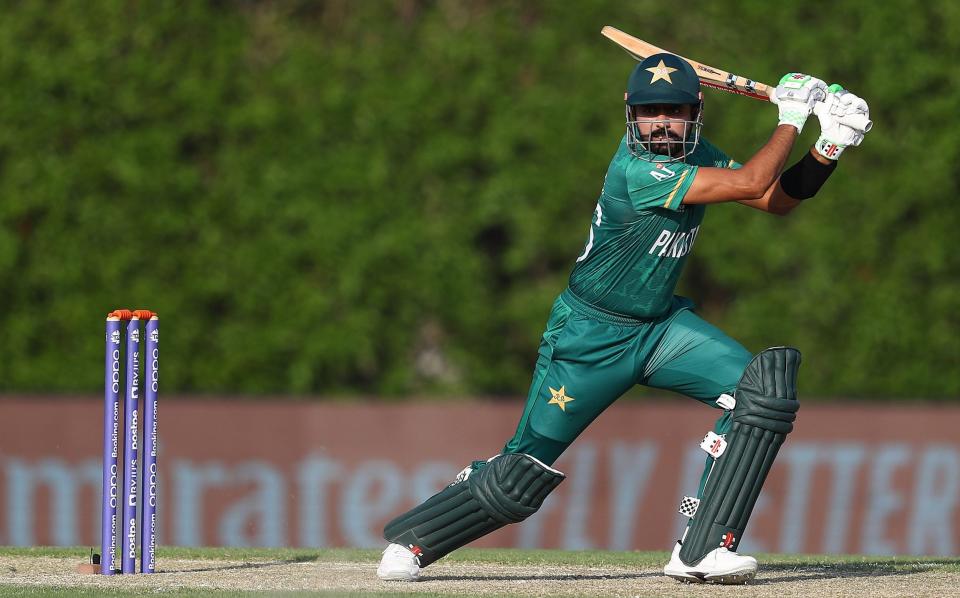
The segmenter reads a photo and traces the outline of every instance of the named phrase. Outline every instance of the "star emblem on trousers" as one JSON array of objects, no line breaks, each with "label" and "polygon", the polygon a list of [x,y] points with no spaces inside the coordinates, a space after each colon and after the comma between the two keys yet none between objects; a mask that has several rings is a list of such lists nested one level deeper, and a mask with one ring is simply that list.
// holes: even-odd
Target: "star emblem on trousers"
[{"label": "star emblem on trousers", "polygon": [[652,74],[650,84],[652,84],[659,80],[664,80],[672,85],[672,81],[669,74],[678,70],[678,69],[666,66],[662,58],[657,66],[644,69]]},{"label": "star emblem on trousers", "polygon": [[552,397],[548,402],[548,404],[557,404],[561,410],[565,412],[565,405],[567,402],[574,401],[574,398],[565,394],[565,386],[561,386],[559,390],[549,387]]}]

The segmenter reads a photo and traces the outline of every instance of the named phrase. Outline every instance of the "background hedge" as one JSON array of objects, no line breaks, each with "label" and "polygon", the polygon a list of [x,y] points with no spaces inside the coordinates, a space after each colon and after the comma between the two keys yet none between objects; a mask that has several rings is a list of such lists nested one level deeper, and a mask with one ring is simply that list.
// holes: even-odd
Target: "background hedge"
[{"label": "background hedge", "polygon": [[[303,395],[524,394],[546,313],[582,249],[605,169],[622,133],[622,90],[633,61],[598,33],[608,23],[683,54],[770,82],[799,69],[845,85],[869,99],[876,127],[862,147],[850,151],[822,194],[784,219],[734,205],[711,207],[680,289],[700,304],[702,314],[752,349],[791,343],[804,350],[804,395],[945,398],[960,395],[960,264],[954,236],[960,224],[957,127],[960,104],[960,4],[949,0],[914,2],[710,2],[534,1],[122,2],[118,1],[12,2],[0,25],[0,392],[98,392],[102,379],[102,317],[113,307],[151,307],[163,317],[163,391]],[[705,135],[743,161],[767,139],[777,116],[772,106],[707,90]],[[818,135],[813,121],[795,150],[798,157]]]}]

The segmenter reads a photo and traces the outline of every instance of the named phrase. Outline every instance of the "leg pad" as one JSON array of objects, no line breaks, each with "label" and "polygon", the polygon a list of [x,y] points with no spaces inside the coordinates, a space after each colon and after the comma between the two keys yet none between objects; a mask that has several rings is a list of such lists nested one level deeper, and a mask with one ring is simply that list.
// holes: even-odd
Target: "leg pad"
[{"label": "leg pad", "polygon": [[426,566],[458,548],[510,523],[522,521],[537,511],[546,497],[566,476],[526,454],[505,454],[496,457],[464,479],[448,486],[420,505],[389,522],[384,529],[384,539],[407,547],[418,556],[421,568]]},{"label": "leg pad", "polygon": [[799,351],[785,346],[762,351],[747,366],[738,385],[731,429],[726,438],[727,448],[716,461],[705,486],[702,499],[686,535],[679,555],[682,562],[693,567],[711,551],[722,546],[735,552],[751,514],[762,486],[783,441],[792,429],[799,405],[796,392],[796,382],[800,359]]}]

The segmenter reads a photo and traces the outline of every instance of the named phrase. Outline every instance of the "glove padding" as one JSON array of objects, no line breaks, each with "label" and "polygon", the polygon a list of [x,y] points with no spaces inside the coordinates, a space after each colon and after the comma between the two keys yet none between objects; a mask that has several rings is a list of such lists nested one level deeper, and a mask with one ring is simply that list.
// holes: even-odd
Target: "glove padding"
[{"label": "glove padding", "polygon": [[802,73],[790,73],[782,77],[771,98],[771,102],[777,105],[779,110],[779,120],[778,125],[787,124],[794,126],[800,134],[806,120],[813,110],[816,103],[824,99],[827,94],[827,87],[824,81]]},{"label": "glove padding", "polygon": [[848,146],[859,146],[865,135],[872,127],[872,123],[869,119],[869,107],[863,99],[845,90],[840,85],[834,84],[828,88],[829,92],[824,101],[816,104],[813,110],[820,122],[821,134],[814,146],[816,151],[825,158],[835,161]]}]

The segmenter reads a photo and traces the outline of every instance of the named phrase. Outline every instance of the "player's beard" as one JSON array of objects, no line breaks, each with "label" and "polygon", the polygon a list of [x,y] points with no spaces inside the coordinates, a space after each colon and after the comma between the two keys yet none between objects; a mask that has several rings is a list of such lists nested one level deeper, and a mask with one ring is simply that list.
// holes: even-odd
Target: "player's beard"
[{"label": "player's beard", "polygon": [[[669,156],[673,158],[681,157],[684,153],[684,147],[683,138],[670,129],[659,129],[651,132],[649,144],[649,150],[655,154]],[[667,139],[672,143],[666,143]]]}]

